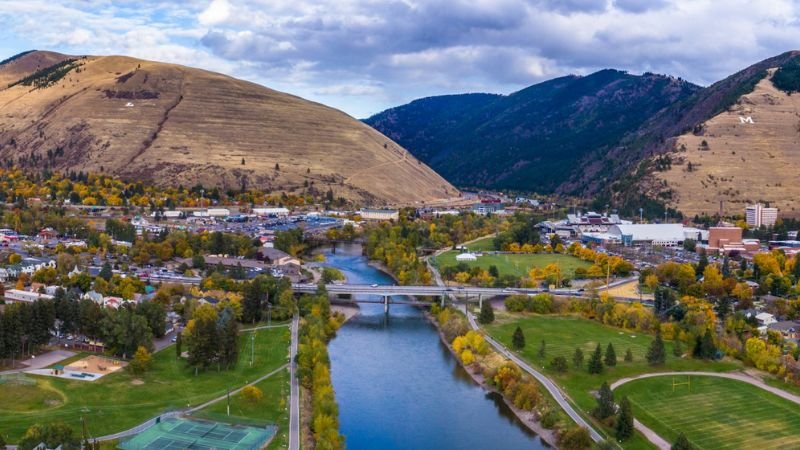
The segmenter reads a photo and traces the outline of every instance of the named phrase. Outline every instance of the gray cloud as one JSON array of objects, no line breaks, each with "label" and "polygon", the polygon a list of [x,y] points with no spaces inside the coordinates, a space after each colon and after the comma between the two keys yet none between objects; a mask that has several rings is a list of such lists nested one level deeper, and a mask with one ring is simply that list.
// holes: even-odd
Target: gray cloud
[{"label": "gray cloud", "polygon": [[673,74],[706,85],[761,59],[789,50],[800,41],[797,1],[771,0],[755,3],[748,0],[444,0],[199,0],[166,3],[150,0],[135,2],[84,1],[6,0],[0,10],[0,49],[11,53],[29,48],[46,48],[75,53],[117,53],[181,63],[216,70],[339,107],[358,117],[422,96],[471,91],[510,92],[546,79],[570,73],[584,74],[608,67],[638,72],[649,71]]}]

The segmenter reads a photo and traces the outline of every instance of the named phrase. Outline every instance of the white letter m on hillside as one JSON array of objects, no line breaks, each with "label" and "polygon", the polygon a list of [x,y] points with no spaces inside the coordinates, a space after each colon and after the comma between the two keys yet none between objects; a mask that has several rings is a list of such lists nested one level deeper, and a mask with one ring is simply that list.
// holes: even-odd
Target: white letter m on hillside
[{"label": "white letter m on hillside", "polygon": [[751,116],[743,117],[745,116],[740,116],[739,119],[741,124],[749,123],[750,124],[754,124],[754,122]]}]

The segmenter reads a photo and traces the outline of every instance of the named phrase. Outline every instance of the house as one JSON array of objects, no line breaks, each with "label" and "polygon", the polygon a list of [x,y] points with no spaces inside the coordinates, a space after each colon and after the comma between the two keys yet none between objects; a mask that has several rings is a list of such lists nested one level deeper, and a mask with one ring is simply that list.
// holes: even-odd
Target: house
[{"label": "house", "polygon": [[280,266],[290,264],[301,264],[298,260],[287,253],[275,248],[264,247],[260,247],[257,252],[257,258],[269,264]]},{"label": "house", "polygon": [[0,268],[0,283],[6,283],[11,277],[8,271],[4,268]]},{"label": "house", "polygon": [[767,326],[768,330],[780,332],[784,339],[790,339],[795,340],[800,339],[800,322],[794,321],[777,321]]},{"label": "house", "polygon": [[755,315],[756,319],[761,326],[767,326],[773,324],[777,322],[774,315],[766,312],[761,312]]},{"label": "house", "polygon": [[16,278],[25,273],[29,275],[33,275],[37,271],[45,267],[54,268],[56,267],[56,262],[54,259],[38,258],[29,257],[23,259],[22,262],[12,265],[6,268],[9,277]]},{"label": "house", "polygon": [[473,253],[461,253],[456,256],[456,261],[459,262],[463,262],[476,261],[477,259],[477,255]]}]

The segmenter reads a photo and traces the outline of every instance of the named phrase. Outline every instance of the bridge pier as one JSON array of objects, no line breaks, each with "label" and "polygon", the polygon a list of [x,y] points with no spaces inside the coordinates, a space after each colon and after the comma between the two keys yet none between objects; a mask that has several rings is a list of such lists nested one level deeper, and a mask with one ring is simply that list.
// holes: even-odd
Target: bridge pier
[{"label": "bridge pier", "polygon": [[482,294],[478,294],[479,308],[482,308]]},{"label": "bridge pier", "polygon": [[443,308],[445,307],[445,302],[446,294],[442,294],[441,296],[440,303],[440,307]]},{"label": "bridge pier", "polygon": [[389,297],[388,295],[384,295],[383,297],[384,303],[384,313],[387,314],[389,313]]}]

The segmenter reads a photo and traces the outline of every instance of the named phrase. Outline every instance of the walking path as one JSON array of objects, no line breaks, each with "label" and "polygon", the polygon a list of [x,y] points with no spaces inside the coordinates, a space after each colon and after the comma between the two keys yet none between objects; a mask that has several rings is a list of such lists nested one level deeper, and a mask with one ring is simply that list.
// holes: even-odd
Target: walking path
[{"label": "walking path", "polygon": [[[559,387],[548,378],[511,352],[502,345],[486,333],[483,337],[494,347],[497,352],[511,360],[541,383],[570,418],[580,426],[586,428],[589,432],[591,437],[594,442],[599,442],[603,440],[603,436],[596,431],[573,407]],[[481,331],[472,314],[468,312],[467,315],[470,325],[475,331]]]},{"label": "walking path", "polygon": [[290,360],[289,364],[290,376],[290,407],[289,430],[289,450],[300,450],[300,419],[299,384],[296,372],[296,358],[298,347],[298,337],[299,317],[295,316],[292,321],[291,328]]},{"label": "walking path", "polygon": [[56,350],[48,352],[42,354],[37,357],[32,357],[20,363],[26,367],[10,370],[0,372],[0,375],[4,375],[24,372],[35,369],[42,369],[63,360],[73,356],[77,353],[64,350]]},{"label": "walking path", "polygon": [[[761,380],[743,373],[736,372],[732,373],[702,372],[691,371],[689,372],[669,372],[645,374],[633,377],[625,378],[616,381],[609,386],[614,390],[618,387],[629,382],[641,379],[665,376],[703,376],[723,378],[739,381],[752,385],[776,395],[780,397],[800,405],[800,396],[791,393],[775,387],[769,386]],[[635,420],[634,426],[661,450],[669,450],[672,445],[660,436],[637,420]]]}]

